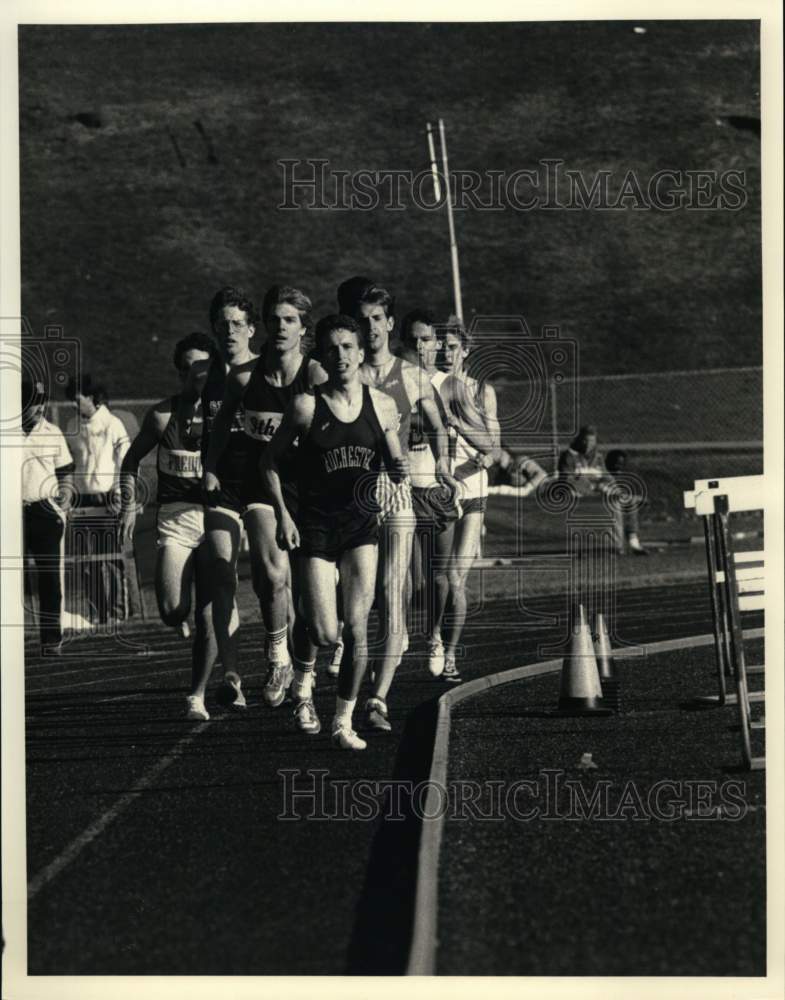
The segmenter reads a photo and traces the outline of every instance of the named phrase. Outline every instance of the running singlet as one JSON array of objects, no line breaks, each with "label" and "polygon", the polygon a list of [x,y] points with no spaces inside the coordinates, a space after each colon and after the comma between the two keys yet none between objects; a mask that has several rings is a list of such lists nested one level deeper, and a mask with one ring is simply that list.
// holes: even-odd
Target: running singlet
[{"label": "running singlet", "polygon": [[478,389],[476,381],[450,375],[448,385],[449,409],[457,426],[457,435],[452,443],[453,475],[462,484],[461,501],[485,497],[487,493],[488,478],[486,469],[478,467],[475,459],[480,452],[466,440],[460,432],[462,426],[483,434],[487,433],[486,425],[476,399]]},{"label": "running singlet", "polygon": [[[280,424],[284,411],[294,396],[311,392],[308,376],[308,360],[302,356],[300,365],[292,382],[284,386],[273,386],[265,376],[264,357],[262,354],[254,368],[244,395],[244,429],[248,450],[247,477],[252,480],[258,478],[258,466],[259,458]],[[297,479],[299,447],[296,440],[291,449],[278,463],[281,483],[289,483]]]},{"label": "running singlet", "polygon": [[[429,438],[426,432],[421,411],[417,409],[412,413],[408,446],[410,478],[412,487],[423,488],[433,485],[437,482],[435,459]],[[429,378],[434,388],[434,398],[443,423],[446,427],[447,419],[446,412],[437,389],[437,381],[439,385],[443,379],[444,373],[436,372]],[[427,375],[423,369],[423,376]]]},{"label": "running singlet", "polygon": [[301,459],[299,487],[300,515],[303,521],[338,514],[375,516],[378,511],[375,495],[375,486],[382,463],[384,435],[371,398],[369,387],[362,384],[362,406],[358,417],[348,424],[336,418],[318,387],[314,390],[316,401],[311,426],[300,447]]},{"label": "running singlet", "polygon": [[157,470],[158,474],[157,499],[159,504],[183,502],[202,505],[201,485],[202,467],[200,449],[200,440],[202,427],[201,414],[201,407],[197,407],[191,435],[186,437],[178,425],[177,418],[179,396],[173,396],[170,401],[171,413],[157,449]]},{"label": "running singlet", "polygon": [[[238,486],[243,482],[245,474],[247,445],[245,440],[243,407],[241,403],[235,412],[230,429],[230,435],[223,453],[218,462],[216,473],[223,487]],[[201,451],[203,462],[207,453],[210,435],[215,417],[221,406],[224,394],[227,374],[223,360],[212,363],[201,399],[204,422]]]},{"label": "running singlet", "polygon": [[389,372],[381,382],[374,383],[374,387],[393,397],[399,416],[398,434],[403,455],[407,454],[409,442],[412,411],[412,405],[405,387],[403,371],[403,362],[402,358],[396,358]]}]

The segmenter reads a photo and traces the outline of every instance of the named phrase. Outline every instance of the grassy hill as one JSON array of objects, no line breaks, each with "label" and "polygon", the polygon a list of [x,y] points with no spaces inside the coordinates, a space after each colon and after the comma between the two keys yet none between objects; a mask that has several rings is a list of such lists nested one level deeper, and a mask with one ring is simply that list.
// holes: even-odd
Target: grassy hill
[{"label": "grassy hill", "polygon": [[327,158],[332,170],[426,169],[425,120],[445,117],[452,169],[513,172],[555,157],[590,181],[599,170],[610,171],[614,191],[630,169],[645,183],[657,170],[744,170],[747,202],[741,210],[463,211],[457,214],[466,314],[524,314],[532,330],[553,323],[579,342],[582,374],[757,365],[761,360],[759,146],[753,123],[759,114],[758,30],[756,22],[647,22],[645,35],[633,32],[633,22],[465,25],[293,25],[30,27],[20,30],[20,83],[23,310],[36,330],[55,322],[83,342],[86,366],[105,375],[115,396],[156,396],[169,390],[171,346],[179,335],[206,327],[206,307],[213,291],[227,282],[242,284],[259,297],[272,282],[292,282],[309,291],[318,313],[334,309],[334,289],[341,279],[358,272],[376,275],[396,291],[401,311],[426,303],[445,314],[452,308],[446,218],[408,203],[402,211],[282,210],[282,158]]}]

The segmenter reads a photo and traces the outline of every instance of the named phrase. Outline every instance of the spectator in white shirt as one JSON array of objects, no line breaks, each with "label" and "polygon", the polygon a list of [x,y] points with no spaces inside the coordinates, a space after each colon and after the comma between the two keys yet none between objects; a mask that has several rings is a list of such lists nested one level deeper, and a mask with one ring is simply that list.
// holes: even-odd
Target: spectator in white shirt
[{"label": "spectator in white shirt", "polygon": [[118,536],[119,480],[121,465],[130,443],[126,427],[108,408],[106,387],[86,372],[77,380],[72,379],[68,385],[66,395],[76,406],[78,411],[69,423],[67,431],[74,457],[77,514],[71,528],[81,536],[74,548],[82,557],[79,568],[81,580],[80,613],[83,618],[95,623],[105,623],[111,619],[124,619],[127,615],[125,572]]},{"label": "spectator in white shirt", "polygon": [[24,436],[22,479],[24,540],[25,553],[33,557],[36,572],[39,601],[39,626],[42,649],[45,653],[59,653],[62,640],[61,618],[63,598],[63,539],[72,485],[73,460],[64,437],[59,428],[45,419],[45,392],[43,384],[24,377],[22,384],[22,428]]},{"label": "spectator in white shirt", "polygon": [[107,393],[105,387],[93,379],[90,374],[84,374],[78,382],[70,380],[66,396],[77,405],[78,413],[69,423],[67,432],[72,443],[75,465],[75,482],[79,499],[79,506],[106,506],[119,488],[119,474],[123,459],[130,445],[128,433],[122,421],[111,413],[107,405]]}]

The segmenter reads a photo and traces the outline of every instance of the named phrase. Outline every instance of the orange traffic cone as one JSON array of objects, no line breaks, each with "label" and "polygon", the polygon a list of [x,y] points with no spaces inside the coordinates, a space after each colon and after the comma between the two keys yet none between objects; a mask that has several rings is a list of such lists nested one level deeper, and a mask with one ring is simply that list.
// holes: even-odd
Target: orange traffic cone
[{"label": "orange traffic cone", "polygon": [[611,709],[604,703],[596,659],[583,605],[578,605],[577,614],[573,615],[572,633],[569,650],[563,661],[560,696],[557,714],[570,716],[593,715],[611,715]]},{"label": "orange traffic cone", "polygon": [[603,614],[598,611],[595,622],[594,649],[597,663],[603,699],[612,710],[616,712],[620,711],[620,684],[617,676],[608,633]]}]

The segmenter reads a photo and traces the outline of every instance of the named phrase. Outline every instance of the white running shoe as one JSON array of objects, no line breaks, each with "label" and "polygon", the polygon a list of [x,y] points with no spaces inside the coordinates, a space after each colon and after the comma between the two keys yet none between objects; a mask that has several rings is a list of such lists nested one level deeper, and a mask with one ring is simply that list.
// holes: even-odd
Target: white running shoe
[{"label": "white running shoe", "polygon": [[221,706],[229,707],[236,710],[242,710],[247,708],[247,703],[241,685],[241,680],[239,676],[235,674],[226,674],[216,692],[216,699]]},{"label": "white running shoe", "polygon": [[210,715],[206,709],[203,697],[195,695],[190,695],[187,699],[187,719],[194,720],[206,721],[210,719]]},{"label": "white running shoe", "polygon": [[456,665],[454,659],[445,659],[444,666],[441,676],[442,680],[452,684],[458,684],[462,683],[462,678]]},{"label": "white running shoe", "polygon": [[186,640],[190,638],[191,633],[190,626],[187,620],[183,620],[179,625],[175,627],[175,631],[177,632],[180,637]]},{"label": "white running shoe", "polygon": [[366,741],[359,737],[355,731],[351,729],[348,722],[334,723],[332,734],[332,741],[336,747],[346,750],[364,750],[367,746]]},{"label": "white running shoe", "polygon": [[292,664],[288,662],[280,664],[270,664],[269,671],[263,691],[263,696],[269,707],[277,707],[281,705],[285,698],[287,691],[293,680],[294,672]]},{"label": "white running shoe", "polygon": [[341,662],[344,650],[344,644],[341,638],[339,640],[335,647],[332,658],[327,668],[327,674],[332,677],[336,677],[339,675]]},{"label": "white running shoe", "polygon": [[317,735],[321,730],[321,724],[311,698],[298,699],[294,711],[295,723],[298,730],[310,735]]},{"label": "white running shoe", "polygon": [[445,662],[444,648],[441,639],[432,641],[428,645],[428,669],[432,676],[437,677],[441,676],[444,670]]}]

